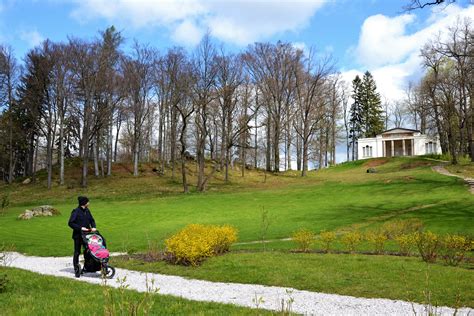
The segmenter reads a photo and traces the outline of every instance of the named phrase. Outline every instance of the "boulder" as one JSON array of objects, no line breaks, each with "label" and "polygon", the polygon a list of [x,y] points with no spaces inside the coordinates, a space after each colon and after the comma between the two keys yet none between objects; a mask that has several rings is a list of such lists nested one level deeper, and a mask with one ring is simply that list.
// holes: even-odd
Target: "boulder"
[{"label": "boulder", "polygon": [[25,179],[22,183],[22,184],[26,185],[30,183],[31,183],[31,179],[29,178]]},{"label": "boulder", "polygon": [[19,215],[18,219],[27,220],[32,219],[34,215],[32,211],[30,210],[25,210],[25,212]]},{"label": "boulder", "polygon": [[19,219],[28,220],[34,217],[60,215],[59,211],[53,207],[48,205],[44,205],[42,206],[36,207],[31,210],[26,210],[21,214],[18,217]]},{"label": "boulder", "polygon": [[377,173],[377,170],[374,168],[369,168],[368,170],[367,168],[367,173]]}]

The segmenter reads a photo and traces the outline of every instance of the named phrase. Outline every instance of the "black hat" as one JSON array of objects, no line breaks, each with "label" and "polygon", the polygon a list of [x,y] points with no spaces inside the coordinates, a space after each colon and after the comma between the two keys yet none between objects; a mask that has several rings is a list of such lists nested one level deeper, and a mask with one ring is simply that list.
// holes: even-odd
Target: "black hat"
[{"label": "black hat", "polygon": [[87,197],[83,196],[79,196],[78,198],[79,206],[83,206],[87,204],[89,201],[89,199]]}]

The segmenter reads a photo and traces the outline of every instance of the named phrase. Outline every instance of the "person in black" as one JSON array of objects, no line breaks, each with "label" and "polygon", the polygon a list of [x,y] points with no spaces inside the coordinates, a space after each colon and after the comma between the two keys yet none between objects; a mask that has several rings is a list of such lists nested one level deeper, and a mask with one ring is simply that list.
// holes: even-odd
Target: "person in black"
[{"label": "person in black", "polygon": [[89,209],[88,210],[89,202],[89,198],[82,196],[78,197],[79,206],[72,211],[68,224],[73,230],[72,237],[74,241],[74,251],[73,262],[75,274],[76,277],[80,277],[80,273],[81,271],[79,263],[79,257],[83,244],[82,235],[82,231],[96,231],[96,226],[95,221]]}]

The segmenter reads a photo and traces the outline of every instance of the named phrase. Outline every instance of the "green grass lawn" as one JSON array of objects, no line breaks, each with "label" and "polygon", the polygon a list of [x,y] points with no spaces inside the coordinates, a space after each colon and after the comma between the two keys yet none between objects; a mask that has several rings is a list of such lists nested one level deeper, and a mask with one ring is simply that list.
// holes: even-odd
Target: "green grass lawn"
[{"label": "green grass lawn", "polygon": [[[87,194],[91,200],[91,209],[99,229],[107,239],[110,251],[146,252],[150,244],[163,245],[163,240],[189,223],[218,224],[231,224],[239,229],[239,242],[259,241],[262,237],[261,224],[262,209],[268,211],[270,224],[265,239],[289,238],[296,229],[307,228],[317,233],[322,230],[346,231],[355,228],[363,230],[376,228],[388,221],[411,218],[421,219],[429,230],[439,233],[474,234],[474,198],[461,179],[443,176],[433,172],[431,166],[439,163],[418,158],[399,158],[353,162],[320,171],[311,171],[307,178],[302,179],[295,170],[276,175],[264,173],[260,171],[248,171],[246,178],[240,178],[238,169],[232,171],[230,184],[223,184],[222,175],[218,174],[211,183],[209,193],[179,194],[179,183],[170,178],[146,175],[136,178],[125,175],[102,180],[93,179],[88,190],[55,186],[51,191],[45,191],[43,183],[24,186],[17,184],[10,187],[0,186],[0,194],[10,194],[11,206],[0,217],[0,239],[8,245],[14,245],[17,251],[40,256],[66,256],[72,254],[71,230],[66,226],[70,211],[75,207],[77,194]],[[265,284],[291,286],[313,290],[354,295],[407,299],[410,292],[419,303],[424,299],[420,294],[425,274],[420,258],[403,258],[383,256],[340,256],[296,255],[278,251],[269,253],[271,260],[262,254],[235,253],[210,260],[217,272],[215,276],[204,267],[196,269],[167,266],[157,263],[160,268],[191,277],[228,280],[217,276],[232,276],[228,281],[258,283],[258,275],[281,264],[282,269],[276,269],[272,277],[262,275],[261,280]],[[453,298],[458,292],[456,280],[460,280],[464,303],[474,307],[472,294],[474,290],[465,280],[472,280],[473,269],[433,265],[433,270],[441,276],[434,284],[436,290],[446,287],[445,304],[455,305]],[[43,204],[52,204],[62,212],[61,216],[20,221],[15,218],[26,208]],[[412,280],[417,274],[420,286],[405,286],[405,281],[396,275],[390,279],[393,284],[380,282],[382,276],[400,273],[402,265]],[[306,279],[318,282],[318,277],[325,278],[318,271],[306,270],[305,265],[319,267],[331,265],[335,268],[323,270],[328,281],[310,286]],[[268,245],[270,249],[292,249],[292,243],[278,241]],[[263,248],[261,244],[233,246],[234,250],[243,249],[254,252]],[[366,170],[370,165],[378,169],[376,174],[367,174]],[[377,284],[383,284],[391,290],[384,290]],[[344,275],[343,268],[354,274]],[[144,264],[142,268],[157,268]],[[140,263],[133,263],[138,270]],[[273,277],[280,274],[285,278]],[[248,278],[254,274],[254,280]]]},{"label": "green grass lawn", "polygon": [[[104,287],[66,279],[40,275],[32,272],[9,268],[0,268],[0,273],[7,271],[9,280],[6,292],[0,294],[0,315],[7,315],[82,315],[104,315],[104,306],[114,306],[105,298]],[[154,315],[270,315],[270,312],[239,307],[229,304],[222,304],[191,301],[175,297],[162,295],[158,293],[148,301],[154,303],[149,314]],[[145,294],[127,290],[123,294],[117,289],[109,289],[109,294],[117,302],[115,306],[119,314],[128,316],[128,312],[120,313],[118,300],[127,303],[136,303],[142,301]]]},{"label": "green grass lawn", "polygon": [[[237,227],[240,241],[260,240],[261,236],[261,215],[263,208],[269,212],[270,225],[266,237],[270,239],[289,237],[293,231],[303,227],[318,232],[323,229],[332,230],[360,223],[375,226],[385,221],[398,218],[417,217],[424,221],[428,229],[441,232],[473,233],[474,221],[474,196],[469,193],[460,180],[435,174],[427,166],[411,169],[398,169],[404,160],[397,160],[379,167],[379,174],[366,174],[363,166],[335,168],[318,173],[300,183],[295,181],[273,188],[256,188],[252,190],[236,190],[232,192],[215,192],[185,195],[177,194],[156,198],[149,197],[115,201],[91,198],[91,209],[99,229],[108,240],[108,246],[113,251],[133,250],[138,251],[146,249],[150,241],[161,243],[167,237],[189,223],[220,224],[228,223]],[[77,202],[72,198],[69,203],[53,203],[63,214],[52,218],[38,218],[28,221],[20,221],[15,218],[26,206],[12,206],[0,219],[0,227],[9,228],[0,230],[0,239],[9,244],[14,244],[17,250],[24,253],[44,256],[53,255],[70,255],[72,246],[71,231],[67,224],[70,212]],[[405,211],[415,207],[421,207],[431,205],[416,211]],[[29,206],[38,205],[29,200]],[[55,240],[52,248],[50,240]]]},{"label": "green grass lawn", "polygon": [[408,257],[361,255],[283,253],[275,251],[271,252],[243,253],[233,253],[209,259],[198,267],[187,267],[172,265],[162,262],[145,262],[141,260],[122,258],[115,258],[113,263],[121,267],[142,271],[167,274],[214,281],[246,283],[293,287],[297,289],[362,297],[377,297],[427,303],[429,290],[433,304],[441,305],[474,307],[474,279],[473,266],[451,267],[441,264],[425,264],[420,258]]}]

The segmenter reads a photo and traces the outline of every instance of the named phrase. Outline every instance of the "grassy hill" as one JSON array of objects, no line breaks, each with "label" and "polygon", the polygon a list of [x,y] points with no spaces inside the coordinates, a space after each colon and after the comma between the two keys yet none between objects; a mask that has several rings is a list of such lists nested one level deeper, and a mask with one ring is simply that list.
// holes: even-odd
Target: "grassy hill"
[{"label": "grassy hill", "polygon": [[[290,286],[302,289],[371,297],[383,297],[424,302],[427,284],[426,275],[432,275],[430,286],[438,302],[453,306],[459,303],[474,308],[474,275],[471,264],[455,268],[441,264],[425,265],[419,258],[386,256],[299,254],[289,252],[295,245],[286,239],[297,229],[306,228],[318,233],[322,230],[348,231],[353,229],[368,230],[398,219],[416,218],[423,221],[426,228],[437,233],[448,233],[474,234],[474,195],[470,194],[462,180],[437,174],[430,169],[439,162],[419,158],[396,158],[351,162],[323,170],[309,172],[308,178],[301,178],[295,170],[277,174],[265,173],[260,170],[247,170],[244,178],[238,166],[231,172],[231,183],[224,184],[222,173],[217,173],[210,183],[208,192],[182,195],[178,169],[176,179],[171,178],[169,170],[161,177],[152,172],[153,164],[141,165],[142,174],[138,177],[131,176],[130,166],[118,164],[114,168],[114,176],[107,178],[91,178],[90,185],[85,191],[78,186],[78,165],[68,167],[68,183],[65,187],[54,186],[51,191],[46,190],[44,182],[26,185],[0,186],[0,195],[9,194],[11,205],[0,218],[0,237],[6,244],[14,244],[17,250],[28,254],[66,256],[71,254],[71,231],[67,225],[69,213],[76,205],[77,195],[86,194],[91,200],[91,209],[99,229],[108,240],[108,247],[113,251],[146,252],[153,245],[161,248],[165,239],[189,223],[230,224],[238,228],[240,244],[235,245],[231,254],[209,260],[198,268],[170,266],[162,262],[145,263],[137,259],[114,259],[118,265],[139,270],[167,273],[212,280]],[[51,204],[63,212],[61,216],[20,221],[16,216],[26,208],[47,203]],[[266,252],[262,252],[262,244],[250,242],[261,240],[262,210],[267,210],[270,224],[264,238],[276,241],[266,244]],[[190,182],[195,183],[195,165],[190,165]],[[377,173],[366,173],[369,167],[375,168]],[[461,290],[462,300],[456,299]],[[45,175],[40,175],[40,180],[44,181]]]},{"label": "grassy hill", "polygon": [[[217,174],[206,193],[181,194],[179,181],[173,181],[168,174],[162,177],[155,175],[151,172],[152,165],[143,165],[143,175],[135,178],[127,172],[119,172],[120,168],[127,169],[122,165],[116,166],[115,174],[112,178],[92,179],[88,189],[72,188],[55,186],[50,192],[44,188],[44,183],[26,185],[16,184],[10,187],[4,186],[0,188],[0,194],[9,194],[10,206],[0,220],[0,226],[14,229],[16,233],[13,237],[8,230],[0,230],[0,238],[6,242],[14,243],[18,250],[31,254],[48,255],[68,255],[71,230],[67,226],[68,214],[76,206],[78,194],[86,194],[91,200],[91,209],[99,229],[108,237],[111,250],[120,250],[128,245],[137,250],[146,249],[150,239],[159,242],[182,227],[190,223],[232,224],[238,228],[240,241],[252,241],[261,239],[261,216],[263,208],[268,212],[271,223],[266,237],[270,239],[287,238],[296,229],[304,227],[314,231],[339,229],[359,223],[368,226],[375,226],[392,219],[416,217],[424,221],[427,228],[439,232],[473,233],[474,219],[473,197],[459,179],[443,176],[433,172],[430,167],[437,162],[413,158],[398,158],[390,160],[382,159],[349,163],[321,171],[310,171],[308,178],[301,178],[296,171],[289,171],[278,175],[268,174],[257,170],[249,171],[243,179],[238,168],[232,171],[230,184],[223,184],[222,174]],[[52,218],[38,218],[28,221],[20,221],[15,218],[26,208],[50,203],[61,211],[63,215]],[[45,241],[56,239],[57,247],[51,250]],[[373,174],[365,173],[369,166],[375,167],[378,172]]]}]

